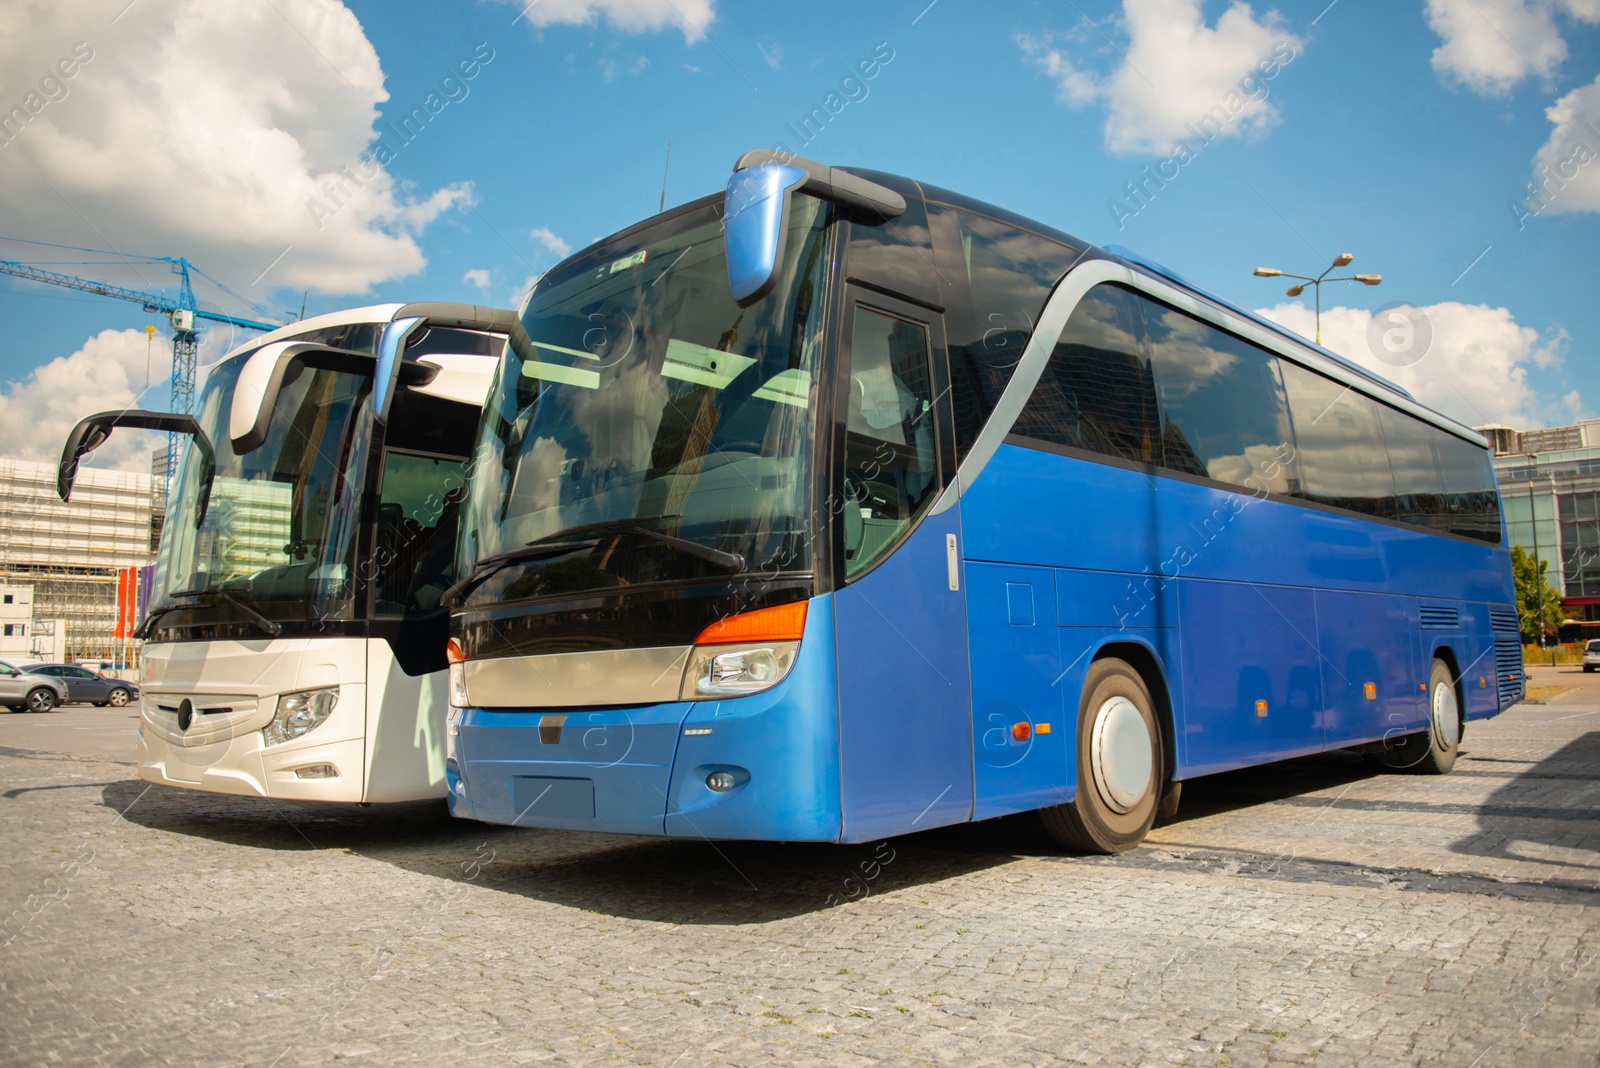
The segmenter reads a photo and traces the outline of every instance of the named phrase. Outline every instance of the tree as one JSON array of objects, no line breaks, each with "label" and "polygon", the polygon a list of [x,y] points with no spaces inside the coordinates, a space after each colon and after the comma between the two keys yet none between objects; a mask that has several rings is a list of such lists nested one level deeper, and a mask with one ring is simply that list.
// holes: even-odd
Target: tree
[{"label": "tree", "polygon": [[1513,546],[1512,559],[1516,598],[1521,634],[1541,644],[1546,633],[1558,633],[1563,619],[1559,595],[1549,582],[1547,575],[1549,561],[1541,558],[1536,569],[1534,558],[1520,546]]}]

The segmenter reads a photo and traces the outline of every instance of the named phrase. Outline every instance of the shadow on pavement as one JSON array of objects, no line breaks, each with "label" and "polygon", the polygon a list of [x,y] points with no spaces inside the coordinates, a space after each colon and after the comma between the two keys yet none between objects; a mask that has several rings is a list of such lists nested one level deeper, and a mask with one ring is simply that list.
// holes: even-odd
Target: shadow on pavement
[{"label": "shadow on pavement", "polygon": [[[936,829],[879,843],[846,846],[662,839],[499,827],[450,818],[442,802],[356,806],[279,801],[177,790],[129,780],[104,786],[104,803],[145,827],[244,846],[289,851],[344,850],[457,885],[471,867],[474,885],[608,915],[660,922],[708,925],[771,922],[879,893],[930,885],[995,868],[1022,857],[1058,858],[1065,865],[1221,868],[1230,874],[1477,893],[1510,893],[1489,876],[1443,876],[1422,872],[1375,872],[1363,866],[1277,858],[1236,858],[1143,849],[1109,859],[1064,856],[1030,814]],[[1584,832],[1595,850],[1594,808],[1579,799],[1600,768],[1599,731],[1576,740],[1537,765],[1510,764],[1514,777],[1484,804],[1459,806],[1479,819],[1482,831],[1455,845],[1456,852],[1572,867],[1572,886],[1546,888],[1592,900],[1595,870],[1574,859],[1550,860],[1540,849]],[[1302,796],[1382,774],[1356,755],[1339,751],[1187,782],[1175,824],[1271,802],[1326,807],[1326,799]],[[1454,808],[1449,804],[1412,802],[1433,813]],[[1499,763],[1484,756],[1476,768],[1494,769]],[[1461,766],[1472,769],[1475,760],[1467,749]],[[1404,809],[1408,802],[1375,803]]]},{"label": "shadow on pavement", "polygon": [[[1174,818],[1161,822],[1163,826],[1179,825],[1189,821],[1272,802],[1291,801],[1307,794],[1387,774],[1369,763],[1360,755],[1345,751],[1335,751],[1256,767],[1221,773],[1184,782],[1180,811]],[[1320,809],[1326,805],[1326,799],[1306,799]]]},{"label": "shadow on pavement", "polygon": [[464,870],[476,869],[473,885],[609,915],[671,923],[716,925],[774,921],[883,892],[936,883],[1002,865],[1020,855],[1053,851],[1034,818],[1027,816],[943,829],[866,845],[789,844],[666,839],[510,828],[450,818],[442,801],[360,807],[251,798],[181,790],[128,780],[104,786],[102,801],[139,826],[241,846],[289,851],[344,850],[452,884],[462,882]]},{"label": "shadow on pavement", "polygon": [[1452,844],[1452,851],[1466,855],[1545,865],[1567,874],[1552,880],[1579,884],[1593,890],[1600,886],[1600,781],[1600,731],[1592,731],[1570,741],[1542,760],[1529,762],[1498,758],[1465,758],[1457,767],[1482,775],[1501,773],[1507,778],[1476,811],[1478,831]]}]

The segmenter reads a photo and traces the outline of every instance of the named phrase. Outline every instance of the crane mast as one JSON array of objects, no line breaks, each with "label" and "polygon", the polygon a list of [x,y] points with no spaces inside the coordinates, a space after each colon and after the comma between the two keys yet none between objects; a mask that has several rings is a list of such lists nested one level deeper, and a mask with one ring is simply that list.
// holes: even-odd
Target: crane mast
[{"label": "crane mast", "polygon": [[[190,276],[192,265],[184,257],[139,257],[142,261],[166,263],[180,279],[177,298],[143,292],[108,283],[52,271],[25,262],[0,260],[0,273],[40,283],[58,286],[140,304],[144,312],[164,314],[173,328],[173,349],[170,406],[174,413],[189,413],[193,409],[199,337],[198,322],[203,320],[268,332],[284,324],[256,320],[200,309],[196,300]],[[181,439],[169,434],[165,477],[168,487],[175,475]],[[101,252],[93,249],[77,249],[88,252]]]}]

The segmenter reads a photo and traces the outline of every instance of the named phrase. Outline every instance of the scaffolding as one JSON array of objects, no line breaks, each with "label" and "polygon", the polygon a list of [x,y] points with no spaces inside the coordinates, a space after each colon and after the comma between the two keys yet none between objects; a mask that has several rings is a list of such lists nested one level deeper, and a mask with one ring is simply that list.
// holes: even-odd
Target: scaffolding
[{"label": "scaffolding", "polygon": [[152,564],[152,480],[150,474],[80,467],[70,503],[61,501],[56,492],[56,465],[0,458],[0,584],[32,585],[35,619],[59,619],[65,628],[67,659],[120,659],[126,652],[125,643],[114,636],[118,614],[117,584],[119,569]]}]

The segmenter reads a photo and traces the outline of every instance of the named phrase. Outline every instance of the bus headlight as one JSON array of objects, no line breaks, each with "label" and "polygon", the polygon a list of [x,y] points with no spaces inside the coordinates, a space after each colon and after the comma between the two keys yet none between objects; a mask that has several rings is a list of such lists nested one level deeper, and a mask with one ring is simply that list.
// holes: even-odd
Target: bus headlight
[{"label": "bus headlight", "polygon": [[465,676],[465,665],[461,663],[450,663],[448,670],[449,692],[449,704],[458,709],[468,707],[470,703]]},{"label": "bus headlight", "polygon": [[681,699],[689,700],[747,695],[765,690],[782,681],[793,667],[799,645],[798,641],[746,646],[716,646],[696,647],[691,655],[682,686]]},{"label": "bus headlight", "polygon": [[325,722],[335,707],[338,695],[338,687],[282,694],[278,699],[277,709],[272,721],[261,731],[266,745],[280,744],[302,736]]}]

